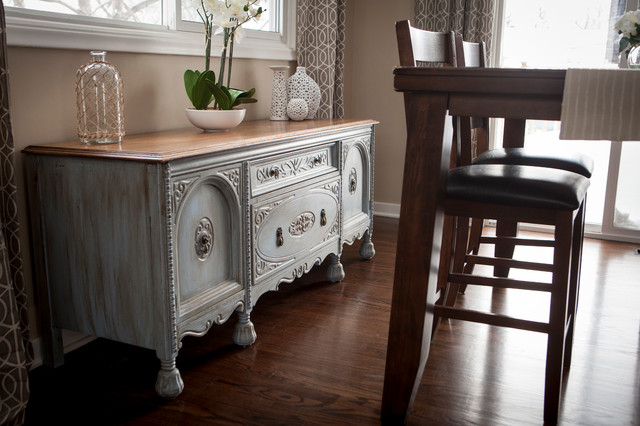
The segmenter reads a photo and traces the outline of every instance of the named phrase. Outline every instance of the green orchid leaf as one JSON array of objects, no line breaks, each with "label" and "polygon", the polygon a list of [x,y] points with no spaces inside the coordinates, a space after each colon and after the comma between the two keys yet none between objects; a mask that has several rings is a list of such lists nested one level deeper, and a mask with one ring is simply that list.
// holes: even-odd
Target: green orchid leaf
[{"label": "green orchid leaf", "polygon": [[236,105],[244,104],[255,103],[257,102],[257,99],[253,98],[245,98],[244,97],[236,99],[235,104]]},{"label": "green orchid leaf", "polygon": [[222,86],[218,86],[210,83],[209,85],[215,99],[218,104],[218,107],[223,110],[227,110],[231,109],[233,104],[230,99],[230,95],[226,87]]},{"label": "green orchid leaf", "polygon": [[195,84],[192,89],[192,100],[193,106],[197,109],[206,109],[213,99],[213,95],[209,85],[210,81],[215,81],[215,73],[211,69],[200,74]]},{"label": "green orchid leaf", "polygon": [[199,76],[200,76],[200,71],[186,70],[184,74],[184,79],[185,89],[188,96],[192,104],[194,104],[193,93],[193,87],[195,86]]},{"label": "green orchid leaf", "polygon": [[251,90],[245,91],[243,95],[240,95],[243,97],[252,98],[256,91],[255,87],[254,89],[253,87]]},{"label": "green orchid leaf", "polygon": [[237,99],[245,93],[247,91],[230,88],[226,90],[229,94],[230,103],[231,105],[229,109],[230,109],[235,105],[237,104]]},{"label": "green orchid leaf", "polygon": [[239,95],[235,101],[235,105],[243,104],[248,103],[256,103],[258,99],[252,98],[255,93],[255,88],[253,88],[247,91],[244,91]]}]

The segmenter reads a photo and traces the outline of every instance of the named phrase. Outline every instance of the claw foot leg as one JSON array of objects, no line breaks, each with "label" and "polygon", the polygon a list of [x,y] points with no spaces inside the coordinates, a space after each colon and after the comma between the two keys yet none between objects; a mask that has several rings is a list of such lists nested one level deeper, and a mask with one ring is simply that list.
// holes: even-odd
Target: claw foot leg
[{"label": "claw foot leg", "polygon": [[175,365],[175,359],[167,360],[161,360],[161,368],[158,374],[155,389],[158,394],[159,395],[165,398],[175,398],[181,393],[184,388],[184,385],[179,371]]},{"label": "claw foot leg", "polygon": [[338,282],[343,280],[345,276],[343,266],[340,262],[340,257],[331,253],[331,263],[328,268],[327,273],[327,279],[332,282]]},{"label": "claw foot leg", "polygon": [[248,313],[240,312],[238,314],[238,321],[234,329],[233,336],[233,340],[236,345],[243,346],[248,346],[254,343],[257,337],[255,331],[254,325],[250,320],[250,316]]},{"label": "claw foot leg", "polygon": [[366,259],[370,259],[374,257],[375,253],[373,242],[371,240],[371,235],[369,230],[365,234],[364,240],[361,245],[359,253],[362,258]]}]

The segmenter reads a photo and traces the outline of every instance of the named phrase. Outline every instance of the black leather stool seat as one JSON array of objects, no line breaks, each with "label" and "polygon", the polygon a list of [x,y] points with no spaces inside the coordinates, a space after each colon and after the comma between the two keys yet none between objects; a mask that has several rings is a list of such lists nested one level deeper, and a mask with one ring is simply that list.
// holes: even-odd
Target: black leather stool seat
[{"label": "black leather stool seat", "polygon": [[496,204],[525,207],[561,210],[575,210],[580,207],[590,183],[589,179],[579,174],[567,171],[543,167],[508,165],[489,164],[465,166],[452,169],[448,172],[447,193],[447,198]]},{"label": "black leather stool seat", "polygon": [[556,151],[550,152],[532,148],[498,148],[486,151],[478,156],[473,162],[473,164],[506,164],[536,166],[551,168],[569,171],[580,174],[588,178],[591,177],[594,166],[594,162],[590,157],[578,152],[568,152]]}]

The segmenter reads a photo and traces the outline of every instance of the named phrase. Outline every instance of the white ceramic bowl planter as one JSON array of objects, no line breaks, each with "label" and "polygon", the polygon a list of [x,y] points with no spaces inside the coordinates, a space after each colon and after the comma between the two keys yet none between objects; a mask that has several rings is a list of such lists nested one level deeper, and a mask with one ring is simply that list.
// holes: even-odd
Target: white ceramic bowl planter
[{"label": "white ceramic bowl planter", "polygon": [[242,108],[227,110],[216,110],[212,109],[202,110],[197,110],[193,108],[186,108],[186,115],[191,124],[207,132],[220,131],[228,130],[237,126],[243,121],[246,111],[246,109]]}]

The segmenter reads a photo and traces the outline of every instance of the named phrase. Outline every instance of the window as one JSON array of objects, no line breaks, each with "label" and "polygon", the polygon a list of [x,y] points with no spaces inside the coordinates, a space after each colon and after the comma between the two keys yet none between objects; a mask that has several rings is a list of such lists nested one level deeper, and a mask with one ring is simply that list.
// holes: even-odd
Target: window
[{"label": "window", "polygon": [[[203,55],[202,25],[197,14],[189,6],[193,0],[110,0],[103,2],[96,0],[5,0],[7,16],[7,37],[9,46],[21,46],[118,51],[182,55]],[[295,60],[295,0],[262,0],[267,11],[259,22],[244,25],[246,38],[236,46],[233,57],[249,57],[259,59]]]},{"label": "window", "polygon": [[113,0],[104,2],[97,0],[72,0],[68,1],[62,0],[7,0],[5,6],[11,6],[31,10],[51,12],[82,16],[94,17],[142,23],[162,25],[162,0],[131,0],[117,1]]},{"label": "window", "polygon": [[[502,0],[501,42],[499,48],[498,66],[516,68],[617,68],[620,58],[617,47],[620,38],[613,25],[626,10],[632,10],[640,6],[636,0],[531,0],[524,2],[520,0]],[[639,177],[637,164],[638,149],[630,143],[622,145],[618,142],[592,141],[560,141],[558,137],[560,128],[558,122],[528,121],[525,145],[531,144],[547,147],[551,151],[559,149],[580,150],[594,159],[595,165],[590,187],[586,213],[587,230],[591,235],[633,241],[640,241],[640,199],[637,195],[636,183]]]}]

